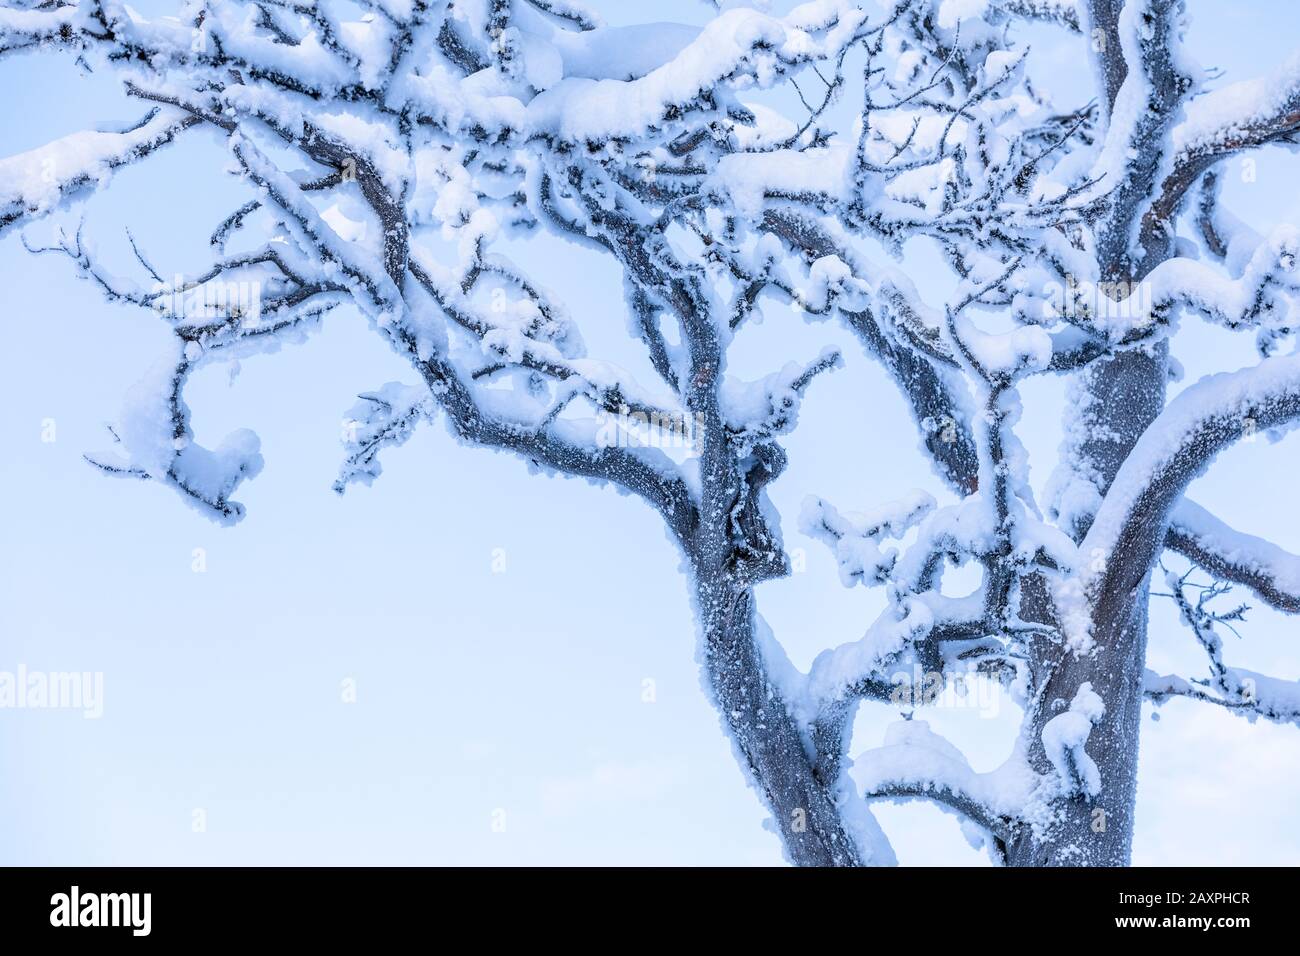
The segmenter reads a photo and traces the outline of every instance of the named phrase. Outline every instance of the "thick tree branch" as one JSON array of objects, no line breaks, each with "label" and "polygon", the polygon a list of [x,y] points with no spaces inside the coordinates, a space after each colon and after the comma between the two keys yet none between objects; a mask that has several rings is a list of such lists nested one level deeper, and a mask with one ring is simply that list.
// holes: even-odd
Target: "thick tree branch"
[{"label": "thick tree branch", "polygon": [[1255,431],[1285,425],[1300,415],[1300,358],[1268,358],[1253,368],[1212,376],[1179,394],[1146,430],[1120,468],[1080,548],[1084,554],[1101,555],[1100,569],[1084,575],[1084,588],[1091,604],[1090,617],[1100,639],[1109,635],[1111,629],[1125,620],[1139,589],[1163,545],[1173,510],[1187,485],[1207,468],[1220,451]]},{"label": "thick tree branch", "polygon": [[1165,547],[1182,555],[1214,576],[1247,587],[1269,606],[1287,613],[1300,613],[1300,556],[1290,553],[1266,540],[1237,531],[1194,502],[1184,498],[1173,508]]}]

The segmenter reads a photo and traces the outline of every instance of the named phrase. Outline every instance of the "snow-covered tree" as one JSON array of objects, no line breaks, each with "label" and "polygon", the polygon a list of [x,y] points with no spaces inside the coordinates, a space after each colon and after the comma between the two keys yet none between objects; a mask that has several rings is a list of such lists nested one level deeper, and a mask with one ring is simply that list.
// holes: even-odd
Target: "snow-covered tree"
[{"label": "snow-covered tree", "polygon": [[[63,255],[110,299],[153,311],[172,331],[171,347],[127,398],[107,452],[87,457],[105,473],[163,483],[223,524],[243,517],[233,493],[263,466],[256,435],[240,430],[210,449],[197,444],[183,392],[196,369],[300,341],[331,311],[350,306],[410,365],[412,382],[379,385],[350,410],[338,491],[380,475],[379,454],[438,416],[463,443],[510,452],[538,470],[614,486],[655,508],[683,555],[698,621],[704,683],[794,863],[828,865],[892,862],[893,854],[869,810],[873,800],[928,798],[963,816],[999,859],[1018,865],[1128,862],[1142,700],[1189,695],[1255,717],[1297,721],[1300,687],[1225,665],[1217,632],[1242,616],[1212,604],[1233,581],[1282,611],[1300,611],[1300,558],[1228,528],[1182,494],[1221,449],[1244,435],[1287,427],[1300,413],[1300,358],[1285,353],[1296,306],[1295,229],[1260,237],[1217,205],[1216,164],[1229,154],[1293,137],[1300,126],[1300,58],[1263,78],[1204,92],[1205,75],[1180,52],[1182,3],[1168,0],[918,0],[814,0],[777,14],[725,2],[702,28],[657,23],[613,28],[573,0],[198,0],[150,20],[118,0],[0,0],[0,56],[60,50],[97,77],[113,77],[147,112],[130,128],[80,132],[0,162],[0,233],[21,228],[32,250]],[[855,515],[810,498],[799,525],[835,551],[843,583],[885,587],[889,605],[859,641],[822,653],[806,674],[793,667],[755,609],[755,586],[789,572],[778,519],[764,491],[787,465],[780,438],[795,428],[804,392],[842,357],[829,347],[749,383],[728,374],[728,350],[769,300],[794,305],[808,320],[843,322],[899,385],[950,506],[921,490]],[[27,224],[109,182],[113,172],[193,134],[219,137],[250,196],[214,228],[210,267],[175,279],[128,236],[139,278],[112,276],[75,229],[41,240]],[[913,668],[953,681],[974,670],[1007,686],[1026,712],[1018,744],[1004,768],[982,775],[920,719],[896,723],[883,746],[846,760],[859,702],[872,699],[912,713],[892,675]],[[578,320],[501,249],[518,241],[575,242],[613,258],[623,273],[625,326],[657,378],[645,386],[616,364],[588,356]],[[1144,667],[1149,576],[1169,548],[1214,577],[1169,575],[1170,594],[1211,661],[1205,680],[1154,676]],[[1049,503],[1036,506],[1017,429],[1020,383],[1043,373],[1073,376],[1073,411]],[[1198,382],[1167,402],[1171,331],[1188,311],[1259,336],[1259,364]],[[1075,33],[1098,67],[1094,102],[1051,104],[1028,81],[1021,25],[1033,19]],[[915,238],[943,252],[955,293],[919,293],[902,245]],[[983,570],[976,593],[954,598],[941,589],[947,567],[973,563]]]}]

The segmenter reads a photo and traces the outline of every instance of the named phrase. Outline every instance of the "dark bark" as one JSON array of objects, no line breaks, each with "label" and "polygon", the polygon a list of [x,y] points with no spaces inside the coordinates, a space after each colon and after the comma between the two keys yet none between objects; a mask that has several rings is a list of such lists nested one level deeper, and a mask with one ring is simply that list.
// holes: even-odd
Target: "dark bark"
[{"label": "dark bark", "polygon": [[1106,712],[1090,734],[1086,750],[1098,766],[1103,786],[1096,797],[1080,793],[1054,800],[1048,805],[1055,821],[1041,839],[1025,829],[1006,844],[1006,863],[1015,866],[1126,866],[1130,863],[1136,795],[1143,674],[1147,635],[1147,591],[1144,584],[1131,606],[1131,614],[1105,634],[1097,633],[1098,655],[1079,658],[1069,654],[1058,657],[1026,723],[1031,743],[1029,761],[1041,774],[1054,771],[1043,749],[1041,733],[1045,723],[1067,706],[1085,681],[1106,703]]},{"label": "dark bark", "polygon": [[[1105,713],[1093,728],[1085,749],[1100,771],[1102,790],[1096,798],[1079,793],[1055,798],[1048,803],[1054,823],[1042,834],[1023,829],[1006,846],[1007,863],[1019,866],[1124,866],[1130,863],[1136,796],[1142,690],[1147,640],[1147,562],[1131,586],[1108,602],[1094,621],[1095,652],[1079,658],[1051,642],[1037,642],[1031,649],[1031,667],[1040,688],[1024,726],[1031,766],[1042,775],[1055,773],[1041,742],[1045,724],[1067,707],[1086,681],[1105,703]],[[1168,349],[1162,344],[1151,349],[1123,352],[1084,371],[1088,401],[1083,409],[1067,409],[1069,415],[1083,414],[1092,433],[1077,451],[1104,494],[1138,439],[1164,407]],[[1076,541],[1083,541],[1089,521],[1072,530]]]},{"label": "dark bark", "polygon": [[817,778],[801,732],[777,689],[772,685],[755,638],[755,615],[752,591],[746,588],[737,589],[723,569],[696,567],[693,574],[702,630],[704,679],[728,733],[751,780],[771,812],[791,863],[802,866],[854,866],[862,863],[856,844],[844,827],[831,793]]}]

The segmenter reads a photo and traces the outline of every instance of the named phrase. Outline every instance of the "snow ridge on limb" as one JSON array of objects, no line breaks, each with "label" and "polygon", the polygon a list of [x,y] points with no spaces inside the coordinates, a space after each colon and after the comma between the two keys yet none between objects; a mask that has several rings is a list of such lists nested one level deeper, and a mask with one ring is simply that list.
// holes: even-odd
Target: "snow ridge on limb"
[{"label": "snow ridge on limb", "polygon": [[359,482],[368,485],[383,472],[377,455],[383,447],[402,445],[412,434],[418,421],[431,417],[435,409],[426,389],[390,382],[374,392],[362,393],[344,420],[344,443],[348,453],[334,486],[335,491],[342,494],[350,482]]},{"label": "snow ridge on limb", "polygon": [[1295,144],[1300,133],[1300,51],[1267,75],[1235,83],[1203,94],[1187,103],[1183,119],[1173,130],[1174,161],[1162,185],[1157,207],[1161,215],[1168,217],[1176,213],[1194,183],[1216,164],[1228,156],[1270,143]]},{"label": "snow ridge on limb", "polygon": [[[1255,430],[1288,426],[1300,413],[1300,357],[1267,358],[1258,365],[1234,372],[1209,376],[1180,393],[1155,420],[1135,446],[1112,483],[1079,550],[1098,558],[1079,575],[1078,593],[1087,595],[1094,609],[1084,617],[1072,616],[1076,626],[1104,615],[1111,596],[1128,595],[1144,577],[1157,555],[1174,507],[1188,483],[1208,467],[1220,451]],[[1075,634],[1080,645],[1088,644],[1085,634]]]},{"label": "snow ridge on limb", "polygon": [[245,428],[229,434],[214,450],[195,444],[189,422],[190,413],[180,394],[197,357],[194,349],[177,343],[176,350],[159,361],[153,371],[128,392],[117,426],[108,427],[115,446],[107,452],[85,458],[109,475],[159,481],[176,489],[186,501],[219,524],[233,524],[244,516],[244,507],[229,497],[243,480],[257,476],[263,465],[258,436]]},{"label": "snow ridge on limb", "polygon": [[891,550],[880,551],[879,540],[885,536],[897,539],[935,508],[935,501],[928,493],[917,490],[905,499],[878,506],[869,513],[842,515],[831,505],[820,498],[812,497],[805,499],[799,519],[799,528],[804,533],[827,544],[836,554],[842,585],[849,587],[856,583],[882,583],[897,562],[897,554]]},{"label": "snow ridge on limb", "polygon": [[1173,131],[1174,145],[1181,157],[1219,156],[1290,135],[1300,128],[1300,53],[1296,53],[1268,75],[1231,84],[1197,97],[1186,106],[1184,119]]},{"label": "snow ridge on limb", "polygon": [[1173,509],[1166,546],[1215,576],[1247,586],[1263,601],[1278,610],[1290,613],[1300,613],[1300,557],[1291,553],[1264,539],[1237,531],[1191,500],[1184,498]]},{"label": "snow ridge on limb", "polygon": [[727,82],[763,83],[779,69],[834,56],[853,39],[867,16],[857,5],[839,0],[819,0],[796,7],[786,18],[775,18],[747,9],[729,9],[710,22],[695,39],[670,60],[644,76],[631,80],[564,79],[550,87],[529,104],[526,121],[530,132],[576,143],[639,137],[684,114],[725,105],[708,103]]},{"label": "snow ridge on limb", "polygon": [[196,118],[173,108],[153,108],[133,127],[118,131],[86,131],[74,133],[41,147],[0,160],[0,236],[10,227],[22,224],[52,211],[81,192],[102,188],[114,170],[143,158],[173,141],[181,132],[199,122]]},{"label": "snow ridge on limb", "polygon": [[[978,836],[1006,840],[1030,803],[1040,782],[1018,750],[997,769],[983,773],[974,772],[965,756],[946,739],[932,731],[926,721],[916,719],[892,723],[887,729],[882,745],[855,756],[849,773],[866,801],[881,800],[901,801],[927,799],[971,822],[985,832]],[[971,841],[979,847],[983,838]]]},{"label": "snow ridge on limb", "polygon": [[1289,681],[1261,674],[1242,668],[1228,668],[1226,672],[1227,682],[1232,689],[1226,693],[1218,692],[1206,686],[1208,682],[1202,679],[1191,680],[1175,675],[1161,675],[1149,669],[1145,672],[1143,688],[1146,698],[1158,706],[1173,698],[1181,697],[1218,706],[1251,720],[1261,717],[1276,723],[1288,723],[1300,727],[1300,681]]}]

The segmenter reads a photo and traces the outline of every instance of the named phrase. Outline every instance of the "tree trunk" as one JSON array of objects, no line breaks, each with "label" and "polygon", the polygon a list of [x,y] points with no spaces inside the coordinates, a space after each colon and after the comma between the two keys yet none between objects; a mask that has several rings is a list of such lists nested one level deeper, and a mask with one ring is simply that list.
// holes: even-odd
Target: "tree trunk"
[{"label": "tree trunk", "polygon": [[1068,705],[1083,683],[1088,682],[1105,703],[1106,711],[1089,735],[1086,750],[1098,767],[1103,788],[1095,798],[1082,793],[1048,800],[1046,828],[1038,833],[1026,831],[1005,846],[1007,863],[1014,866],[1127,866],[1130,861],[1134,821],[1147,618],[1147,587],[1141,587],[1128,620],[1109,635],[1095,634],[1100,648],[1095,656],[1079,658],[1067,654],[1058,661],[1027,724],[1030,735],[1030,761],[1041,774],[1054,772],[1041,743],[1044,724]]},{"label": "tree trunk", "polygon": [[[1095,653],[1082,657],[1062,653],[1058,646],[1043,642],[1035,646],[1030,665],[1042,686],[1026,724],[1031,765],[1041,774],[1055,773],[1041,741],[1046,723],[1068,706],[1085,681],[1105,703],[1105,712],[1092,729],[1085,749],[1100,770],[1101,792],[1094,798],[1081,793],[1048,799],[1042,824],[1034,833],[1026,829],[1005,846],[1009,866],[1126,866],[1130,862],[1135,808],[1140,725],[1147,638],[1148,587],[1144,579],[1128,600],[1117,601],[1113,619],[1094,621]],[[1083,384],[1086,396],[1082,408],[1069,407],[1067,416],[1083,415],[1086,436],[1074,450],[1082,472],[1104,494],[1136,441],[1163,408],[1168,352],[1163,344],[1148,351],[1124,352],[1086,371]],[[1072,530],[1077,541],[1083,540],[1089,521]]]},{"label": "tree trunk", "polygon": [[724,569],[695,567],[693,576],[697,606],[703,634],[702,663],[707,686],[741,762],[770,810],[790,861],[799,866],[850,866],[862,863],[856,844],[845,829],[831,794],[817,780],[799,728],[769,678],[756,638],[753,594],[750,588],[738,588]]}]

